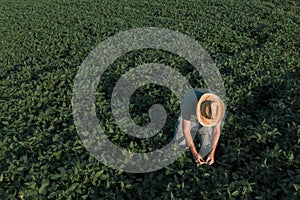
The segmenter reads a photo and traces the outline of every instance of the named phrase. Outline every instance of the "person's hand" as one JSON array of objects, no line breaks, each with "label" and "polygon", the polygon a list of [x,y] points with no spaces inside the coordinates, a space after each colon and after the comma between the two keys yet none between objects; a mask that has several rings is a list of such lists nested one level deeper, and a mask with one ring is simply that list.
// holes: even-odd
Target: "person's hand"
[{"label": "person's hand", "polygon": [[210,153],[207,158],[205,162],[206,164],[211,165],[214,163],[214,154]]},{"label": "person's hand", "polygon": [[201,157],[199,153],[195,153],[194,155],[193,153],[195,160],[195,162],[198,163],[202,164],[206,164],[206,163],[202,157]]}]

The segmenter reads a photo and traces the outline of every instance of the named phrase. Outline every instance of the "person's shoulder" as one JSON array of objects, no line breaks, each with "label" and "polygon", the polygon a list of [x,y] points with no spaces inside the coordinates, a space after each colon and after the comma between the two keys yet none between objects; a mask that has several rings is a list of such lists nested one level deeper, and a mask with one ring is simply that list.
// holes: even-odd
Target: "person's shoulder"
[{"label": "person's shoulder", "polygon": [[193,89],[195,92],[204,93],[202,94],[207,93],[211,93],[213,92],[209,89],[205,88],[193,88]]},{"label": "person's shoulder", "polygon": [[196,103],[200,99],[203,94],[208,93],[212,93],[212,91],[206,88],[191,88],[187,93],[184,99],[184,103],[189,103],[190,105],[190,103],[195,101]]},{"label": "person's shoulder", "polygon": [[211,92],[210,91],[210,90],[203,88],[193,88],[193,91],[197,98],[199,100],[203,94]]},{"label": "person's shoulder", "polygon": [[193,88],[194,93],[199,97],[200,97],[204,94],[206,93],[210,93],[215,94],[215,92],[207,88]]}]

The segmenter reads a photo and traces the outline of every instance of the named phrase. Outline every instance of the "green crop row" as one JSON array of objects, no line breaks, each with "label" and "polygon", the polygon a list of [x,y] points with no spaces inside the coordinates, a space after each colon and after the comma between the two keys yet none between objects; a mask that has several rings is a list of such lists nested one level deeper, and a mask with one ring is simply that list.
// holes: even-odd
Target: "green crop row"
[{"label": "green crop row", "polygon": [[[257,0],[249,1],[203,0],[171,1],[157,0],[91,1],[85,0],[77,1],[65,0],[61,1],[29,0],[20,2],[16,1],[1,0],[0,9],[0,199],[300,199],[300,67],[299,53],[300,45],[300,3],[295,0]],[[227,113],[219,144],[216,153],[215,164],[211,166],[196,165],[188,151],[169,166],[154,172],[136,174],[123,172],[107,167],[92,156],[85,148],[77,133],[74,123],[71,103],[74,80],[80,66],[86,57],[99,43],[120,32],[137,27],[161,27],[181,32],[198,41],[207,51],[213,59],[222,76],[226,92]],[[148,84],[138,89],[130,101],[129,109],[136,124],[146,125],[149,121],[148,109],[154,104],[163,104],[168,114],[167,122],[164,128],[154,137],[143,139],[134,138],[121,131],[114,121],[110,106],[112,91],[119,78],[129,70],[142,64],[153,62],[168,65],[185,76],[193,87],[205,87],[203,79],[192,65],[182,58],[169,52],[153,49],[146,49],[130,52],[116,60],[102,75],[96,93],[96,111],[102,128],[110,140],[118,146],[137,152],[152,151],[162,147],[172,139],[180,102],[172,92],[163,86]]]}]

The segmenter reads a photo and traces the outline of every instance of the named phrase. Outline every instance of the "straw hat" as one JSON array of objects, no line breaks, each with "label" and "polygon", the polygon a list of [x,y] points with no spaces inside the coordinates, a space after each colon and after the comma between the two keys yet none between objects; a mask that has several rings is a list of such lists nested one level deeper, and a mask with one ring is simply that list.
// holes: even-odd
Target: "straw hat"
[{"label": "straw hat", "polygon": [[216,125],[222,119],[224,115],[225,107],[223,102],[217,95],[210,93],[206,93],[204,94],[203,94],[198,102],[196,112],[198,120],[200,124],[206,127],[211,127]]}]

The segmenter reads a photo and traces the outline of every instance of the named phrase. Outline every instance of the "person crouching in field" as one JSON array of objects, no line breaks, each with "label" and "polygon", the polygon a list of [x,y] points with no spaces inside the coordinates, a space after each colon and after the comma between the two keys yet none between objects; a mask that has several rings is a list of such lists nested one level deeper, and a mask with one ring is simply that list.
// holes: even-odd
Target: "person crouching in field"
[{"label": "person crouching in field", "polygon": [[[181,106],[181,110],[176,126],[174,136],[177,144],[182,145],[188,145],[189,148],[195,159],[196,163],[212,165],[214,162],[214,157],[217,145],[219,140],[221,129],[221,123],[225,113],[225,107],[223,101],[216,95],[210,92],[206,93],[200,89],[193,89],[185,96]],[[197,151],[194,144],[193,139],[197,134],[201,134],[201,147],[199,153]],[[206,160],[203,159],[207,156]]]}]

